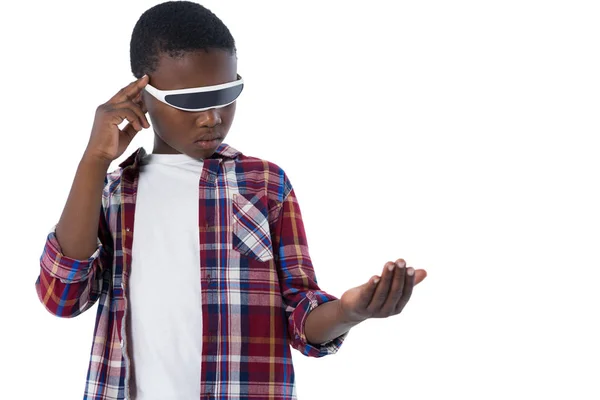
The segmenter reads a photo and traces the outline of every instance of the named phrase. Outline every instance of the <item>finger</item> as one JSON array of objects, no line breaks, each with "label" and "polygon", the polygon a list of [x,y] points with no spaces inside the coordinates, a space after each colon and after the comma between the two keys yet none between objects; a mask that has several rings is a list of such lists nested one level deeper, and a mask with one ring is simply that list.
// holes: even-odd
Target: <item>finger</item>
[{"label": "finger", "polygon": [[392,262],[387,262],[384,267],[381,277],[380,281],[378,283],[370,303],[367,307],[367,310],[372,314],[378,314],[386,299],[388,295],[390,288],[393,275],[393,270],[396,265]]},{"label": "finger", "polygon": [[415,269],[415,281],[414,285],[416,285],[423,281],[427,276],[427,274],[426,270],[421,269],[417,269],[416,271]]},{"label": "finger", "polygon": [[131,109],[127,108],[117,108],[119,109],[114,109],[110,111],[111,117],[111,121],[117,125],[121,124],[126,118],[130,124],[134,127],[137,132],[143,130],[142,125],[138,115]]},{"label": "finger", "polygon": [[145,87],[149,80],[148,76],[144,74],[144,76],[130,83],[130,84],[123,88],[106,103],[113,104],[120,103],[129,99],[133,99]]},{"label": "finger", "polygon": [[136,104],[143,105],[142,96],[143,98],[143,90],[142,90],[132,99]]},{"label": "finger", "polygon": [[405,278],[404,289],[401,297],[396,306],[395,313],[397,314],[401,312],[408,302],[411,296],[414,285],[415,277],[415,271],[413,267],[408,267],[406,273]]},{"label": "finger", "polygon": [[116,105],[115,107],[122,108],[127,108],[131,110],[137,115],[139,119],[141,124],[146,128],[150,128],[150,125],[143,110],[141,106],[133,101],[129,100],[126,101]]},{"label": "finger", "polygon": [[138,106],[139,106],[143,113],[145,115],[148,111],[146,107],[142,98],[142,92],[140,92],[132,101]]},{"label": "finger", "polygon": [[398,259],[395,263],[392,282],[391,286],[390,291],[386,300],[382,307],[381,312],[383,317],[389,316],[394,314],[397,305],[401,297],[402,297],[405,280],[406,270],[406,262],[402,259]]},{"label": "finger", "polygon": [[136,136],[138,132],[134,126],[130,123],[128,123],[120,132],[120,134],[127,136],[129,142]]},{"label": "finger", "polygon": [[146,114],[148,111],[143,101],[140,93],[133,101],[136,105],[138,105],[144,114]]}]

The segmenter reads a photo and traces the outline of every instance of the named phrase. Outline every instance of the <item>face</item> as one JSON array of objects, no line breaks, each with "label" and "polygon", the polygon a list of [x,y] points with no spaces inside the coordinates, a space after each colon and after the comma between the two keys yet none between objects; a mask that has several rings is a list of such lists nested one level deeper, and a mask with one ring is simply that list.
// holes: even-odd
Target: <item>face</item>
[{"label": "face", "polygon": [[[225,107],[196,112],[183,111],[170,106],[158,100],[143,90],[142,100],[148,111],[149,116],[155,135],[153,154],[177,154],[182,153],[197,159],[209,158],[225,138],[231,126],[235,113],[235,102]],[[182,58],[173,58],[165,54],[161,54],[156,72],[149,73],[149,84],[160,90],[173,90],[216,85],[231,82],[237,80],[237,57],[224,50],[209,50],[190,53],[186,53]],[[211,142],[202,142],[202,139],[214,138],[218,140]]]}]

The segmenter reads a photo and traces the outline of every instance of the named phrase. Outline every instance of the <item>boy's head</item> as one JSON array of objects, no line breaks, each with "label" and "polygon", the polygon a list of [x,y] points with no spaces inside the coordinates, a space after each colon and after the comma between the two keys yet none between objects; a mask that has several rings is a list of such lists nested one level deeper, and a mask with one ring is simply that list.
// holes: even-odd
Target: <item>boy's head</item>
[{"label": "boy's head", "polygon": [[[170,1],[152,7],[141,15],[133,30],[130,46],[130,59],[132,72],[137,79],[145,74],[149,75],[149,84],[160,90],[170,90],[194,88],[228,83],[237,80],[237,62],[235,42],[229,30],[217,16],[201,5],[187,1]],[[144,90],[141,99],[147,110],[155,133],[154,146],[154,153],[172,154],[183,153],[197,159],[210,157],[229,131],[235,114],[235,102],[224,107],[195,112],[185,111],[171,106],[160,101]],[[214,142],[198,142],[198,140],[217,138]]]}]

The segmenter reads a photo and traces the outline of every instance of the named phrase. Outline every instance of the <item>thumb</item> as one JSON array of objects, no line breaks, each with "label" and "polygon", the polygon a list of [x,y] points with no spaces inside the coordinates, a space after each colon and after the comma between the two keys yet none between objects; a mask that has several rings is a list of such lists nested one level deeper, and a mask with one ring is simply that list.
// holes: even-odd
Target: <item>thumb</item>
[{"label": "thumb", "polygon": [[380,277],[376,275],[370,278],[369,281],[362,285],[356,288],[360,290],[359,299],[359,303],[358,305],[362,308],[366,308],[371,301],[374,293],[377,287],[377,283],[380,281]]}]

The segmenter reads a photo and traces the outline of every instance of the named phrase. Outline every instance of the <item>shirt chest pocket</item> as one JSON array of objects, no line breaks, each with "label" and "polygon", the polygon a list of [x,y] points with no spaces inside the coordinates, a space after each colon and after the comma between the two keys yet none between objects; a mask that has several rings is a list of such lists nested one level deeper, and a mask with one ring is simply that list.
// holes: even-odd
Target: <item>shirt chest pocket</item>
[{"label": "shirt chest pocket", "polygon": [[237,193],[233,195],[232,206],[232,249],[243,255],[264,262],[273,259],[273,252],[268,217],[268,199],[265,193]]}]

